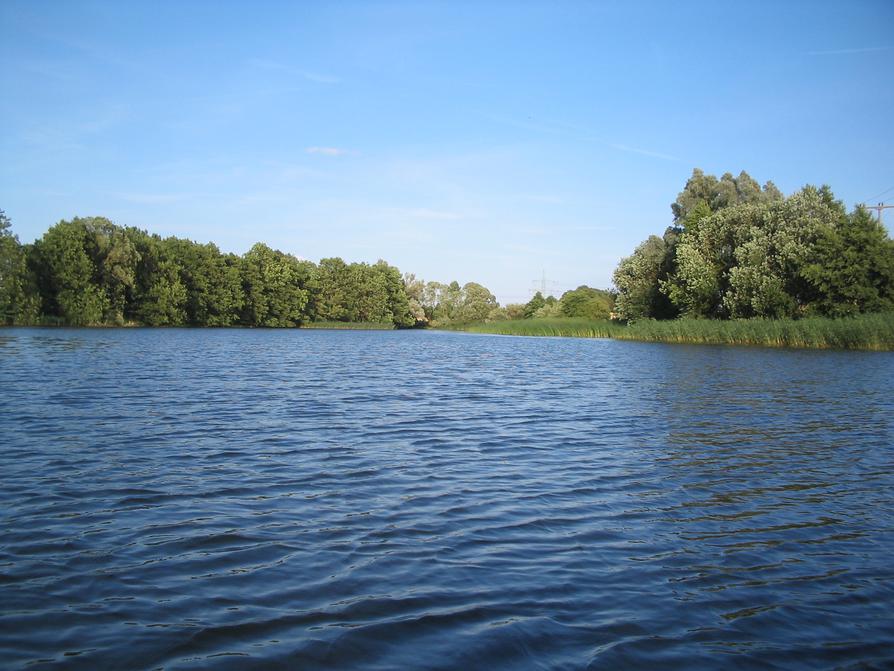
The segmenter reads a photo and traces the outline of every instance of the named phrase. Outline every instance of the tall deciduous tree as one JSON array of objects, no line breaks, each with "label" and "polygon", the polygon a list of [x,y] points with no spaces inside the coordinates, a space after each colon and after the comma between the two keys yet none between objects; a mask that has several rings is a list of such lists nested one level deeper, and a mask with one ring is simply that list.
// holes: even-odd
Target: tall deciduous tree
[{"label": "tall deciduous tree", "polygon": [[97,269],[88,251],[93,246],[90,234],[84,220],[77,218],[71,221],[62,221],[52,227],[33,245],[32,266],[35,270],[45,312],[71,325],[103,324],[103,318],[110,306],[108,298],[98,278]]},{"label": "tall deciduous tree", "polygon": [[136,314],[141,322],[150,326],[180,326],[185,324],[187,319],[186,307],[188,299],[188,292],[181,280],[179,267],[173,260],[161,259],[157,262]]},{"label": "tall deciduous tree", "polygon": [[105,323],[119,324],[123,323],[128,294],[134,289],[136,269],[139,259],[139,254],[130,238],[126,234],[124,230],[116,226],[110,220],[100,217],[73,220],[84,226],[86,232],[85,241],[88,252],[94,267],[98,284],[105,296],[105,309],[101,320]]},{"label": "tall deciduous tree", "polygon": [[2,210],[0,210],[0,324],[10,325],[35,323],[39,317],[40,301],[34,281],[27,264],[26,251],[19,242],[17,237],[11,232],[11,222]]},{"label": "tall deciduous tree", "polygon": [[410,314],[413,319],[414,325],[421,326],[428,323],[428,317],[425,310],[425,281],[416,278],[415,274],[410,273],[406,273],[403,278],[406,293],[408,300],[408,306]]},{"label": "tall deciduous tree", "polygon": [[467,322],[483,321],[487,319],[492,310],[498,306],[496,298],[490,291],[480,284],[472,282],[464,284],[462,290],[463,298],[458,317],[460,321]]},{"label": "tall deciduous tree", "polygon": [[540,291],[537,291],[525,305],[524,310],[524,318],[529,319],[534,317],[538,311],[542,309],[546,304],[546,300]]},{"label": "tall deciduous tree", "polygon": [[245,297],[244,316],[247,323],[251,325],[273,327],[287,327],[300,325],[303,315],[303,310],[308,300],[308,292],[300,286],[301,272],[298,259],[258,242],[243,257],[241,267]]},{"label": "tall deciduous tree", "polygon": [[743,170],[736,178],[730,173],[725,173],[719,180],[713,175],[707,175],[696,167],[683,190],[671,206],[675,225],[684,226],[691,212],[701,204],[712,212],[738,204],[781,201],[783,196],[773,183],[769,181],[761,188],[755,180]]}]

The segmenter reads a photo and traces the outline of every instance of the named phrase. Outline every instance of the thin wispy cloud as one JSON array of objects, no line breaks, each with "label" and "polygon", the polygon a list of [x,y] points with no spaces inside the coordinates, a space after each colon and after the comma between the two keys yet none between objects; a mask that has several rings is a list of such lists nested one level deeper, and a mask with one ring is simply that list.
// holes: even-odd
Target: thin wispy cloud
[{"label": "thin wispy cloud", "polygon": [[457,220],[462,218],[461,214],[454,212],[437,210],[425,208],[416,208],[399,211],[407,216],[418,219],[435,220]]},{"label": "thin wispy cloud", "polygon": [[668,154],[650,150],[630,146],[618,143],[607,143],[608,146],[617,150],[665,160],[676,161],[680,160],[678,157]]},{"label": "thin wispy cloud", "polygon": [[75,69],[68,63],[61,61],[44,60],[42,61],[26,61],[22,62],[20,67],[24,70],[44,78],[58,81],[59,82],[75,82],[78,78]]},{"label": "thin wispy cloud", "polygon": [[875,47],[867,47],[849,48],[830,50],[820,50],[807,52],[807,55],[812,56],[824,56],[845,55],[871,53],[889,51],[894,47],[890,46],[879,46]]},{"label": "thin wispy cloud", "polygon": [[608,141],[596,135],[589,130],[582,127],[560,122],[534,123],[531,118],[525,121],[492,115],[487,115],[488,119],[501,124],[525,130],[552,135],[560,135],[584,141],[595,142],[616,150],[664,160],[677,161],[681,160],[680,158],[669,154],[657,151],[635,147],[621,143]]},{"label": "thin wispy cloud", "polygon": [[90,140],[116,127],[128,118],[128,108],[124,105],[118,104],[109,106],[89,115],[82,115],[78,118],[68,119],[51,123],[41,123],[35,124],[19,133],[18,139],[31,146],[45,149],[57,153],[63,151],[78,151],[87,147]]},{"label": "thin wispy cloud", "polygon": [[617,227],[604,225],[574,225],[570,226],[560,226],[556,229],[564,232],[604,232],[617,230]]},{"label": "thin wispy cloud", "polygon": [[546,256],[556,256],[560,255],[560,251],[539,245],[532,245],[509,243],[504,247],[509,250],[521,254],[530,255],[540,259]]},{"label": "thin wispy cloud", "polygon": [[566,129],[557,126],[551,123],[543,123],[537,120],[533,117],[528,117],[524,119],[507,117],[502,115],[486,114],[485,117],[490,121],[503,125],[513,127],[519,129],[548,134],[562,134]]},{"label": "thin wispy cloud", "polygon": [[127,202],[139,204],[163,204],[183,201],[189,198],[195,198],[197,194],[171,193],[154,193],[132,192],[114,192],[109,194]]},{"label": "thin wispy cloud", "polygon": [[280,72],[292,76],[298,77],[311,82],[323,84],[337,84],[341,82],[340,78],[330,74],[300,69],[272,60],[252,58],[248,60],[248,64],[253,67],[273,71]]},{"label": "thin wispy cloud", "polygon": [[545,204],[551,204],[556,205],[565,203],[565,199],[560,197],[546,194],[519,194],[514,196],[531,202]]},{"label": "thin wispy cloud", "polygon": [[306,153],[313,154],[335,157],[347,155],[353,153],[348,150],[336,147],[312,146],[305,149]]},{"label": "thin wispy cloud", "polygon": [[19,135],[19,139],[26,145],[48,153],[73,152],[78,152],[87,148],[87,144],[81,142],[70,133],[51,128],[36,127],[22,131]]},{"label": "thin wispy cloud", "polygon": [[304,71],[300,71],[300,74],[307,80],[313,82],[325,84],[337,84],[341,82],[340,78],[333,76],[314,72]]}]

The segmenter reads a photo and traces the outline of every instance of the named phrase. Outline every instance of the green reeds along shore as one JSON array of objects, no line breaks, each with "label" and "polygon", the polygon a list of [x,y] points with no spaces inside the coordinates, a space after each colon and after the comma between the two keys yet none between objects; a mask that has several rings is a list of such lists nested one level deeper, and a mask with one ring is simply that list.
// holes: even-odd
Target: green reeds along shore
[{"label": "green reeds along shore", "polygon": [[610,338],[651,342],[675,343],[748,345],[778,347],[835,349],[852,349],[886,351],[894,350],[894,312],[835,319],[816,317],[795,320],[787,319],[716,320],[686,319],[667,321],[644,320],[626,325],[605,320],[567,319],[535,319],[471,324],[462,329],[471,332],[508,335]]},{"label": "green reeds along shore", "polygon": [[392,330],[395,328],[393,323],[359,322],[319,321],[321,322],[309,322],[301,324],[301,328],[314,329],[329,329],[352,330]]}]

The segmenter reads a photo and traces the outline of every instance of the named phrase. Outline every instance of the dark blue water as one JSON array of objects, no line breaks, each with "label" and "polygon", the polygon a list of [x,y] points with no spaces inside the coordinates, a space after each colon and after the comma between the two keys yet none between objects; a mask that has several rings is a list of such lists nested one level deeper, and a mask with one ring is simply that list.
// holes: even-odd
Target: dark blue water
[{"label": "dark blue water", "polygon": [[0,330],[0,668],[154,669],[626,669],[768,669],[891,668],[894,653],[894,354],[672,346],[593,340],[512,338],[421,332],[346,332],[231,330],[21,330]]}]

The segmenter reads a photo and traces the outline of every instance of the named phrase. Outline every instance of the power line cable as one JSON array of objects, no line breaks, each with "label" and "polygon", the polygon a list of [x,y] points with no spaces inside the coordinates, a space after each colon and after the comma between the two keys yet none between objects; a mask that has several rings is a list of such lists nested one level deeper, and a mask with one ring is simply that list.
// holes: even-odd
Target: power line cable
[{"label": "power line cable", "polygon": [[869,198],[865,199],[865,201],[871,201],[880,196],[884,195],[893,190],[894,190],[894,186],[892,186],[877,194]]}]

